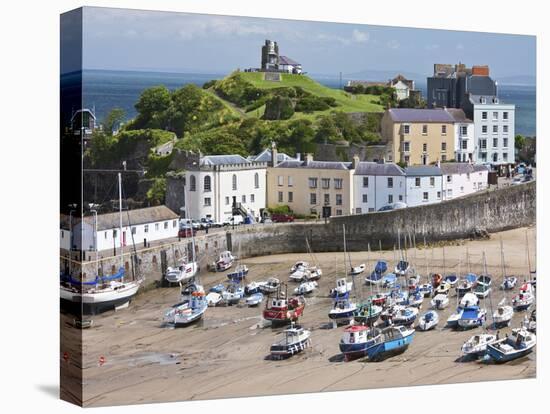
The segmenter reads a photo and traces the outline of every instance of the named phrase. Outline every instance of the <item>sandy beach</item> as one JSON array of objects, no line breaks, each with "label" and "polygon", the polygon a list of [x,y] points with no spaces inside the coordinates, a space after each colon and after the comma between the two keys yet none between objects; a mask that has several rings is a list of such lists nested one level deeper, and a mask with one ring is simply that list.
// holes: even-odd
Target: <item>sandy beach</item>
[{"label": "sandy beach", "polygon": [[[312,348],[285,361],[268,360],[269,346],[279,338],[283,328],[262,327],[261,318],[263,304],[258,308],[248,308],[243,305],[209,308],[201,322],[190,327],[177,329],[164,326],[162,322],[163,312],[179,300],[179,288],[158,288],[140,294],[127,309],[95,316],[93,328],[74,332],[83,336],[83,401],[85,406],[98,406],[137,403],[237,397],[434,384],[444,384],[476,381],[533,378],[536,374],[536,351],[524,358],[502,365],[460,361],[460,347],[469,337],[483,330],[455,331],[443,328],[446,320],[456,307],[456,298],[453,290],[450,307],[440,312],[440,323],[434,331],[415,333],[413,342],[405,353],[377,363],[360,361],[344,362],[338,346],[344,327],[333,329],[328,324],[328,312],[333,304],[327,293],[344,271],[344,253],[324,253],[315,255],[323,271],[318,290],[308,301],[300,324],[311,331]],[[515,275],[520,279],[515,290],[507,293],[509,300],[517,293],[521,281],[528,278],[528,264],[525,245],[526,231],[529,239],[531,269],[535,270],[535,228],[513,230],[491,235],[490,240],[458,241],[452,245],[406,251],[407,258],[426,282],[426,272],[464,273],[468,272],[467,251],[472,272],[482,272],[482,252],[486,254],[488,271],[493,277],[493,296],[480,302],[487,309],[490,322],[491,303],[494,309],[506,293],[498,289],[502,276],[500,239],[503,243],[507,275]],[[275,277],[287,282],[290,266],[300,259],[312,260],[307,254],[289,254],[247,259],[243,261],[250,269],[247,282]],[[387,259],[392,269],[398,259],[398,253],[391,251],[378,252],[374,245],[375,252],[354,252],[350,253],[352,264],[366,263],[369,272],[377,259]],[[226,273],[208,273],[203,271],[200,280],[206,291],[215,284],[226,281]],[[368,296],[372,290],[363,283],[366,272],[358,277],[357,296]],[[516,312],[511,327],[517,327],[527,312]],[[420,313],[429,309],[429,299],[425,299]],[[73,319],[67,315],[62,315],[62,325]],[[289,292],[296,286],[290,281]],[[511,328],[505,328],[500,333],[509,332]]]}]

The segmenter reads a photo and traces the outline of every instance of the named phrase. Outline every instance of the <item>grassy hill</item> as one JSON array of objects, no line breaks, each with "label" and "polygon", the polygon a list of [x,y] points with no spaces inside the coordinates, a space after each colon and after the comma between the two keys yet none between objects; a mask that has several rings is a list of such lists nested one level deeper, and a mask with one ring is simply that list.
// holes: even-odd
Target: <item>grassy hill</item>
[{"label": "grassy hill", "polygon": [[[223,80],[221,82],[228,91],[233,92],[244,89],[248,87],[268,93],[272,90],[281,90],[281,88],[300,88],[310,94],[320,98],[333,98],[336,105],[330,109],[305,112],[296,112],[291,119],[309,119],[314,120],[319,114],[327,114],[334,110],[342,111],[347,113],[354,112],[382,112],[383,108],[379,103],[380,96],[363,94],[359,95],[350,94],[342,90],[335,89],[324,86],[305,75],[289,74],[280,74],[280,81],[264,80],[265,73],[257,72],[234,72]],[[234,108],[239,108],[245,116],[260,118],[264,113],[265,105],[250,105],[254,108],[241,104],[240,106],[238,101],[227,95],[225,99],[233,102],[229,104]]]}]

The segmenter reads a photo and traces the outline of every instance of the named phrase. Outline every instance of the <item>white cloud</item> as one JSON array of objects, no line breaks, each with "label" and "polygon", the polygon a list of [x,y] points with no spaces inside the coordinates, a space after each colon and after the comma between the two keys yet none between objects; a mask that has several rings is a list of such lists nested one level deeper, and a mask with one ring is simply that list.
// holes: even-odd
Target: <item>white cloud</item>
[{"label": "white cloud", "polygon": [[400,43],[396,40],[391,40],[387,42],[387,47],[391,49],[398,49],[400,47]]},{"label": "white cloud", "polygon": [[356,42],[360,43],[364,43],[368,42],[370,37],[369,33],[360,31],[356,29],[354,29],[352,35],[352,39]]}]

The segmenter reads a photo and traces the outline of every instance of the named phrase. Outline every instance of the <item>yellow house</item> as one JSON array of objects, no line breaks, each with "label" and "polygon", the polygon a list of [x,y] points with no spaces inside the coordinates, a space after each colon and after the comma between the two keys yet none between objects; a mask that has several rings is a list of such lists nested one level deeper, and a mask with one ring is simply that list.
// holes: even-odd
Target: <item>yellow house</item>
[{"label": "yellow house", "polygon": [[385,111],[381,124],[382,136],[387,145],[386,153],[388,161],[397,162],[402,162],[408,165],[427,165],[431,163],[448,161],[454,158],[455,150],[455,136],[454,125],[455,119],[446,109],[421,109],[393,108]]},{"label": "yellow house", "polygon": [[304,215],[315,214],[322,216],[323,207],[329,207],[331,216],[348,215],[353,213],[353,179],[354,167],[359,161],[358,157],[354,157],[354,162],[315,161],[311,154],[307,154],[304,160],[289,160],[278,163],[273,163],[267,170],[267,207],[274,207],[287,204],[294,213]]}]

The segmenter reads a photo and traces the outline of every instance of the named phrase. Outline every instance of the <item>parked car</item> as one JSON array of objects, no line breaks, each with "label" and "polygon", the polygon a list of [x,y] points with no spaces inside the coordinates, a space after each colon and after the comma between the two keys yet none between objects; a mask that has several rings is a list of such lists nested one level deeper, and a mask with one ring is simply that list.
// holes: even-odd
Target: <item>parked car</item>
[{"label": "parked car", "polygon": [[194,230],[199,230],[203,227],[201,227],[201,222],[197,220],[191,220],[191,224]]},{"label": "parked car", "polygon": [[192,227],[192,220],[190,219],[185,218],[181,218],[179,222],[179,224],[180,228],[185,227]]},{"label": "parked car", "polygon": [[180,228],[178,232],[178,237],[181,238],[186,238],[191,237],[196,235],[196,231],[193,227],[187,226],[186,228],[185,226]]},{"label": "parked car", "polygon": [[243,224],[244,220],[242,216],[238,215],[234,215],[236,216],[229,216],[224,219],[223,224],[225,226],[230,226]]},{"label": "parked car", "polygon": [[207,218],[202,218],[201,217],[200,222],[201,229],[205,229],[208,228],[213,227],[213,222],[211,219]]},{"label": "parked car", "polygon": [[379,212],[388,211],[405,208],[407,207],[407,204],[402,202],[397,202],[395,203],[390,203],[383,206],[379,209],[378,210]]},{"label": "parked car", "polygon": [[272,214],[271,218],[272,222],[294,222],[295,218],[293,215],[289,214],[279,214],[275,213],[277,214]]}]

